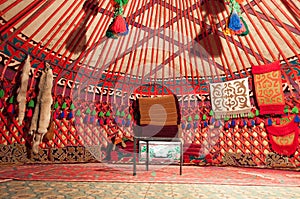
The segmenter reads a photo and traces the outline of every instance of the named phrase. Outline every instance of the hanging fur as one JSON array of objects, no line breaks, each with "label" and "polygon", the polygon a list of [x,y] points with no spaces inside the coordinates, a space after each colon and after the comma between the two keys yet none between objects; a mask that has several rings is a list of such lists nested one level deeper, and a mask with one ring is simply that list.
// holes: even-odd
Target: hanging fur
[{"label": "hanging fur", "polygon": [[21,83],[18,94],[17,99],[17,101],[19,106],[18,115],[18,122],[21,126],[24,119],[26,106],[26,96],[28,84],[30,68],[31,68],[30,61],[30,56],[27,56],[27,58],[24,63],[21,76]]},{"label": "hanging fur", "polygon": [[45,73],[46,71],[46,79],[43,88],[41,98],[40,111],[39,126],[38,131],[39,133],[44,134],[47,132],[47,128],[48,128],[51,116],[51,106],[53,101],[52,96],[53,77],[52,69],[51,69],[48,67],[47,66]]},{"label": "hanging fur", "polygon": [[46,75],[45,71],[42,71],[42,74],[40,78],[39,87],[39,92],[37,96],[37,100],[33,115],[31,122],[31,124],[29,132],[30,135],[33,135],[37,129],[38,122],[40,109],[41,98],[43,85],[45,84],[46,79]]},{"label": "hanging fur", "polygon": [[43,70],[40,78],[39,87],[39,92],[37,98],[37,102],[34,111],[29,132],[30,135],[33,135],[33,139],[32,148],[33,151],[36,155],[38,152],[38,147],[42,140],[42,136],[37,133],[39,132],[36,132],[37,128],[40,111],[40,106],[42,93],[43,85],[45,84],[46,78],[46,74]]},{"label": "hanging fur", "polygon": [[[52,96],[53,76],[52,69],[50,69],[50,66],[47,62],[46,65],[45,69],[42,73],[40,80],[39,87],[39,93],[37,98],[37,102],[32,120],[32,122],[30,128],[30,134],[34,134],[33,141],[32,149],[34,153],[38,153],[38,147],[41,142],[42,142],[43,138],[43,137],[47,132],[51,117],[51,106],[53,101]],[[38,126],[38,131],[37,129]]]}]

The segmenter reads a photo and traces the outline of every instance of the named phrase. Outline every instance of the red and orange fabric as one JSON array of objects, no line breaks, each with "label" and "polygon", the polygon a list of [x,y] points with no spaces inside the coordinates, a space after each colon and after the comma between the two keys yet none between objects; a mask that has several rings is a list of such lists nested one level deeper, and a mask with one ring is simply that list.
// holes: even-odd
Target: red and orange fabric
[{"label": "red and orange fabric", "polygon": [[298,141],[299,131],[298,124],[293,121],[295,120],[290,120],[292,121],[288,123],[283,125],[278,125],[266,126],[266,129],[268,133],[269,141],[270,139],[271,148],[277,153],[281,155],[285,155],[289,156],[294,154],[296,152],[297,148],[299,145],[299,139]]},{"label": "red and orange fabric", "polygon": [[282,81],[280,67],[280,63],[281,62],[277,61],[272,63],[264,65],[256,66],[252,66],[252,71],[254,78],[255,93],[258,105],[260,110],[260,114],[283,114],[284,112],[285,101],[282,86]]}]

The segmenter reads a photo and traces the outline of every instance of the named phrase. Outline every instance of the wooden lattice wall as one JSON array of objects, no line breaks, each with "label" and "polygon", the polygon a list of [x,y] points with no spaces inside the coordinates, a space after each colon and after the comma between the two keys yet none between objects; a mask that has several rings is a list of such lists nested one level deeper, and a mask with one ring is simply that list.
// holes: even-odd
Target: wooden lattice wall
[{"label": "wooden lattice wall", "polygon": [[[299,150],[291,157],[282,156],[274,153],[270,147],[266,130],[264,126],[267,118],[259,116],[255,116],[255,109],[252,117],[238,118],[233,118],[226,121],[220,121],[214,118],[210,113],[210,102],[206,94],[195,96],[196,101],[192,102],[184,100],[185,96],[179,96],[182,114],[182,128],[185,141],[185,163],[218,164],[241,166],[295,167],[299,167],[300,155]],[[98,154],[100,159],[104,158],[107,147],[111,137],[115,135],[125,141],[127,146],[122,148],[124,153],[131,151],[132,143],[132,123],[130,111],[130,104],[111,104],[103,98],[103,102],[83,101],[75,101],[67,96],[54,96],[54,101],[52,109],[55,127],[53,140],[43,142],[40,146],[42,158],[37,158],[36,161],[46,160],[50,162],[54,152],[60,161],[75,160],[63,158],[67,152],[66,148],[71,147],[98,146],[101,152]],[[13,77],[17,74],[20,62],[15,61],[13,65],[9,66],[9,70],[2,83],[1,88],[4,92],[1,98],[1,105],[0,122],[1,126],[0,141],[1,146],[7,150],[7,146],[14,146],[17,144],[26,145],[30,150],[30,145],[32,137],[28,135],[28,130],[31,118],[27,116],[23,125],[19,125],[17,119],[17,113],[18,107],[16,101],[11,97],[15,97],[16,93],[12,91],[19,85],[11,84]],[[288,110],[286,114],[283,118],[294,117],[297,113],[292,113],[293,104],[299,105],[292,98],[289,92],[290,87],[284,79],[284,88]],[[295,73],[299,74],[299,64],[297,60],[293,60],[293,69]],[[2,61],[2,66],[9,57],[1,53]],[[27,106],[26,114],[31,111],[32,107]],[[120,154],[116,160],[122,161]],[[74,148],[70,151],[78,154]],[[274,124],[277,119],[272,117]],[[2,157],[2,161],[9,161]],[[113,95],[113,92],[109,93],[107,95]],[[86,160],[81,157],[80,161]],[[298,77],[294,77],[296,81]],[[143,88],[139,91],[143,92]],[[127,157],[126,161],[130,161]]]}]

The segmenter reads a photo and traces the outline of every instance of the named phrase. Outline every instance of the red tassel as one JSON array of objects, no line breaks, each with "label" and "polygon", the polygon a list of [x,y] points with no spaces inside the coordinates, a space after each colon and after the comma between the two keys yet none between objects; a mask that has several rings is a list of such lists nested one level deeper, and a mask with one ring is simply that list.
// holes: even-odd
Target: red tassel
[{"label": "red tassel", "polygon": [[13,104],[9,104],[9,106],[7,110],[8,113],[13,113],[14,111],[14,109]]},{"label": "red tassel", "polygon": [[32,109],[29,109],[27,113],[27,117],[31,118],[33,116],[33,112]]},{"label": "red tassel", "polygon": [[100,125],[104,125],[104,121],[103,118],[99,118],[98,122],[99,122]]},{"label": "red tassel", "polygon": [[207,154],[205,157],[206,162],[208,163],[212,163],[212,158],[211,154]]},{"label": "red tassel", "polygon": [[251,120],[248,120],[247,123],[247,127],[250,127],[248,128],[253,127],[252,124]]},{"label": "red tassel", "polygon": [[238,124],[240,128],[243,128],[245,126],[245,122],[244,124],[243,120],[239,120],[239,124]]},{"label": "red tassel", "polygon": [[276,125],[280,125],[281,122],[280,118],[276,118]]},{"label": "red tassel", "polygon": [[1,99],[0,102],[0,109],[3,108],[3,103]]},{"label": "red tassel", "polygon": [[111,5],[115,7],[117,3],[113,0],[110,0],[110,3],[113,4]]},{"label": "red tassel", "polygon": [[59,112],[60,111],[56,110],[55,111],[53,115],[53,119],[56,120],[58,116]]},{"label": "red tassel", "polygon": [[263,122],[263,120],[257,117],[255,119],[255,124],[258,125],[262,122]]},{"label": "red tassel", "polygon": [[127,29],[125,19],[120,15],[116,17],[111,25],[109,29],[112,31],[117,34],[119,33],[123,33],[127,32]]},{"label": "red tassel", "polygon": [[226,122],[224,126],[225,129],[229,129],[230,127],[230,126],[229,122]]}]

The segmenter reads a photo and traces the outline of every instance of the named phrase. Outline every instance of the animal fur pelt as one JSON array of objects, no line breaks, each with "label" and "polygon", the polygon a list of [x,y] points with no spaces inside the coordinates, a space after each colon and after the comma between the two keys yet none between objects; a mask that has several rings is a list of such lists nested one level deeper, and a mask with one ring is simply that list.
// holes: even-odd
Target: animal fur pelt
[{"label": "animal fur pelt", "polygon": [[46,75],[45,71],[42,71],[42,74],[40,78],[39,85],[39,92],[37,96],[37,100],[33,115],[29,132],[30,135],[33,135],[37,129],[38,122],[39,116],[40,107],[42,92],[42,90],[46,80]]},{"label": "animal fur pelt", "polygon": [[21,125],[24,119],[26,106],[26,96],[28,84],[30,68],[31,68],[30,61],[30,56],[27,56],[27,58],[24,63],[21,76],[21,83],[18,94],[17,98],[18,106],[19,104],[18,117],[18,121],[19,125]]},{"label": "animal fur pelt", "polygon": [[33,140],[33,144],[32,149],[34,153],[38,153],[38,147],[41,142],[42,142],[43,138],[43,136],[47,133],[47,129],[49,126],[50,121],[51,117],[51,106],[53,101],[52,96],[53,76],[52,69],[51,69],[49,64],[46,63],[46,65],[45,69],[42,73],[39,84],[39,93],[37,98],[37,102],[32,120],[30,128],[30,134],[34,134]]},{"label": "animal fur pelt", "polygon": [[39,125],[38,132],[44,134],[47,132],[47,128],[48,128],[51,117],[51,106],[53,101],[52,96],[53,77],[52,69],[48,68],[46,68],[46,78],[42,92],[40,107],[40,112]]}]

